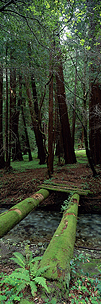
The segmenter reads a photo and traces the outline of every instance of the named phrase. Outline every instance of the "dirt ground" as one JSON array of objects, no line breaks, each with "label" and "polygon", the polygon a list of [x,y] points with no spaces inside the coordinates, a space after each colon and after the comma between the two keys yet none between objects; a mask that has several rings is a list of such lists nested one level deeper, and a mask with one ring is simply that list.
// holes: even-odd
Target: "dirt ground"
[{"label": "dirt ground", "polygon": [[[58,184],[62,184],[62,186],[67,184],[70,189],[75,186],[82,190],[90,190],[92,194],[86,195],[80,195],[80,201],[79,212],[90,213],[101,213],[101,166],[97,166],[97,172],[98,174],[96,178],[93,177],[91,170],[87,164],[76,163],[75,165],[69,166],[62,166],[54,167],[54,172],[50,181]],[[1,191],[0,198],[0,208],[5,207],[9,208],[10,206],[18,203],[25,198],[29,197],[37,191],[43,182],[49,178],[47,172],[47,168],[41,168],[33,170],[27,170],[24,172],[19,172],[12,169],[9,173],[4,170],[0,170],[0,187]],[[65,193],[51,191],[49,197],[40,205],[52,209],[60,207],[61,203],[68,195]]]}]

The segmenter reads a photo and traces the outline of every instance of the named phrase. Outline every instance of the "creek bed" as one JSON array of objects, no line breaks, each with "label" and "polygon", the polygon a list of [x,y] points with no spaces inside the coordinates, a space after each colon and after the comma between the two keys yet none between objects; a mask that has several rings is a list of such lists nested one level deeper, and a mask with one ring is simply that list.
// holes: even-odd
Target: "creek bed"
[{"label": "creek bed", "polygon": [[[43,254],[52,237],[60,222],[61,221],[62,213],[53,211],[46,211],[38,208],[32,212],[11,230],[0,240],[0,257],[6,261],[8,257],[12,255],[13,252],[20,250],[22,253],[24,250],[26,245],[28,245],[35,255],[39,254]],[[80,214],[78,218],[76,235],[75,252],[82,250],[86,250],[86,253],[90,251],[91,257],[96,257],[101,258],[101,215],[95,214]],[[5,212],[5,209],[2,209],[1,212]]]}]

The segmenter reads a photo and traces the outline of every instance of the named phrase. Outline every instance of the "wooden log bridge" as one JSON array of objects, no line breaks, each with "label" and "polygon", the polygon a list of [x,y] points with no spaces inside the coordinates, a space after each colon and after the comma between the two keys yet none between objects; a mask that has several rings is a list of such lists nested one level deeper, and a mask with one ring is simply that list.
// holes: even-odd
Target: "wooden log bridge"
[{"label": "wooden log bridge", "polygon": [[77,193],[77,194],[86,196],[90,194],[94,194],[88,189],[84,189],[83,186],[83,185],[78,187],[74,185],[70,184],[71,185],[67,185],[66,181],[63,181],[62,185],[60,182],[55,183],[57,182],[53,182],[55,181],[51,179],[44,181],[44,183],[39,186],[39,188],[48,189],[46,190],[53,191],[64,192],[68,193],[72,192],[70,193]]}]

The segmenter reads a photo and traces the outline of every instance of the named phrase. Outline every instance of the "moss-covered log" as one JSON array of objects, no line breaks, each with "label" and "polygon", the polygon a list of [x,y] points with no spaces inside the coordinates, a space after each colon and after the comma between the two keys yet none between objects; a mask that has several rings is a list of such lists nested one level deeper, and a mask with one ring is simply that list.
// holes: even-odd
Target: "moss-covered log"
[{"label": "moss-covered log", "polygon": [[30,197],[26,199],[15,205],[7,211],[1,214],[0,217],[0,237],[3,237],[8,232],[17,224],[31,212],[35,207],[39,205],[40,201],[41,202],[49,196],[49,191],[44,189],[40,189],[40,190]]},{"label": "moss-covered log", "polygon": [[64,182],[62,184],[58,183],[57,184],[50,181],[49,182],[45,182],[38,187],[42,188],[41,187],[48,190],[62,192],[70,193],[71,192],[76,193],[83,196],[84,195],[93,194],[93,192],[92,192],[88,189],[83,189],[83,187],[71,186],[69,184],[69,187],[66,183],[65,185]]},{"label": "moss-covered log", "polygon": [[75,241],[76,231],[77,218],[78,212],[79,196],[78,194],[74,194],[71,198],[69,206],[65,211],[63,215],[62,219],[50,243],[45,252],[40,263],[40,267],[43,267],[49,265],[49,267],[45,273],[44,276],[49,279],[57,280],[61,282],[63,287],[64,285],[69,291],[70,271],[70,260],[72,259],[73,255]]}]

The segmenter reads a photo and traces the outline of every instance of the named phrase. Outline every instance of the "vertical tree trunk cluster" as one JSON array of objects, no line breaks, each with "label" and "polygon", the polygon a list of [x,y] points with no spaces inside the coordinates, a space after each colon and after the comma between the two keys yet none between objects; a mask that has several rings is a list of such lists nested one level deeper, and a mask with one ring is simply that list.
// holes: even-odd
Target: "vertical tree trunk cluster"
[{"label": "vertical tree trunk cluster", "polygon": [[36,141],[36,142],[38,149],[38,157],[40,160],[40,164],[44,164],[45,162],[46,156],[44,148],[43,139],[43,137],[39,123],[38,117],[36,112],[35,111],[34,107],[33,100],[30,87],[29,84],[28,78],[25,76],[26,93],[27,93],[28,100],[29,106],[31,117],[32,122],[34,130]]},{"label": "vertical tree trunk cluster", "polygon": [[[63,69],[61,57],[61,53],[59,50],[59,56],[57,56],[57,70],[55,74],[56,86],[56,94],[55,103],[57,99],[57,103],[59,108],[59,113],[61,125],[61,131],[63,143],[63,147],[64,153],[65,164],[71,164],[76,162],[76,158],[74,150],[74,147],[71,134],[69,121],[67,107],[66,100],[65,87],[64,82]],[[49,177],[51,177],[51,173],[53,173],[53,158],[54,154],[53,147],[53,137],[54,139],[53,132],[54,127],[53,118],[53,75],[49,86],[49,125],[48,144],[48,169]],[[60,160],[60,149],[61,151],[60,143],[60,139],[58,136],[58,148],[59,148],[57,152]],[[50,62],[52,62],[52,55],[51,58]],[[52,67],[51,65],[51,69],[52,71]],[[56,133],[55,129],[54,132]]]},{"label": "vertical tree trunk cluster", "polygon": [[5,164],[4,157],[3,140],[3,68],[1,64],[0,65],[0,169],[4,167]]},{"label": "vertical tree trunk cluster", "polygon": [[[90,23],[89,30],[89,37],[91,40],[91,57],[92,63],[90,69],[90,79],[89,84],[90,90],[89,111],[89,144],[92,158],[95,165],[100,164],[101,164],[101,114],[100,116],[101,108],[101,85],[100,81],[101,77],[100,78],[101,64],[101,59],[100,55],[101,45],[101,37],[97,38],[96,28],[98,24],[98,20],[94,18],[94,1],[92,0],[93,1],[88,0],[87,7],[88,5],[88,11],[90,12],[89,17],[89,25]],[[99,0],[98,3],[100,3]],[[96,53],[96,58],[95,56]]]},{"label": "vertical tree trunk cluster", "polygon": [[70,127],[68,115],[66,101],[65,89],[64,82],[63,69],[62,65],[61,56],[58,61],[59,62],[56,76],[57,94],[59,109],[61,125],[63,141],[64,152],[65,162],[67,164],[71,164],[76,162],[76,159],[73,144],[70,129]]},{"label": "vertical tree trunk cluster", "polygon": [[49,177],[51,177],[51,175],[53,172],[53,163],[54,155],[53,138],[53,78],[52,61],[52,52],[51,50],[50,57],[50,80],[51,78],[49,85],[49,117],[48,134],[48,158],[47,162],[48,170]]},{"label": "vertical tree trunk cluster", "polygon": [[90,128],[89,136],[89,140],[90,148],[93,160],[95,165],[100,164],[101,164],[101,87],[99,83],[96,84],[92,85],[91,86],[91,95],[89,107],[89,130]]},{"label": "vertical tree trunk cluster", "polygon": [[20,105],[16,98],[16,68],[12,66],[14,66],[14,52],[12,49],[10,56],[12,67],[11,65],[10,72],[10,112],[11,116],[10,119],[11,125],[10,123],[11,135],[11,142],[12,148],[11,152],[12,158],[13,161],[18,160],[20,161],[23,160],[19,138],[18,128],[19,116],[20,111],[19,109]]}]

